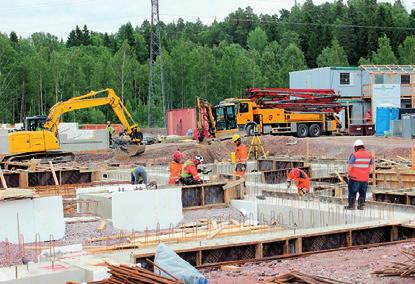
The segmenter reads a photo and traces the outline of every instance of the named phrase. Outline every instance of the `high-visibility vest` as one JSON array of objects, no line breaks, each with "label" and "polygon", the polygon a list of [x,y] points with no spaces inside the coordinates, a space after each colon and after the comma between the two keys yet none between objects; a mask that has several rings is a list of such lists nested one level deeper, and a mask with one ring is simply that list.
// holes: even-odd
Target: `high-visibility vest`
[{"label": "high-visibility vest", "polygon": [[183,178],[187,178],[193,176],[189,173],[186,173],[185,170],[186,167],[189,166],[194,166],[193,162],[191,160],[187,160],[183,165],[182,167],[181,176]]},{"label": "high-visibility vest", "polygon": [[291,170],[288,174],[288,180],[294,180],[296,186],[299,192],[302,189],[304,189],[307,193],[310,189],[310,179],[307,173],[300,169],[300,176],[301,177],[295,178]]},{"label": "high-visibility vest", "polygon": [[244,145],[240,145],[238,146],[237,146],[235,151],[236,161],[238,163],[246,163],[248,158],[248,148]]},{"label": "high-visibility vest", "polygon": [[351,167],[349,171],[349,178],[355,181],[364,182],[368,182],[369,178],[370,170],[370,166],[372,158],[372,154],[368,151],[365,149],[360,149],[353,154],[355,158],[354,164],[350,164]]},{"label": "high-visibility vest", "polygon": [[174,161],[172,161],[169,166],[170,173],[169,180],[169,184],[175,184],[177,180],[179,180],[181,176],[182,170],[183,168],[181,163],[178,163]]}]

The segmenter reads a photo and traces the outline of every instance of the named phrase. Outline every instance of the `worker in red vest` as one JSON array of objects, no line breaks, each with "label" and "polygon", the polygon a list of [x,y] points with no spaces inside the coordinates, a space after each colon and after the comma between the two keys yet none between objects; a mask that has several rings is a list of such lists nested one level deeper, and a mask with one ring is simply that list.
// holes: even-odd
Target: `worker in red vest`
[{"label": "worker in red vest", "polygon": [[242,144],[240,135],[236,134],[232,136],[232,140],[234,143],[236,147],[235,152],[235,161],[236,165],[235,170],[235,174],[244,177],[246,172],[248,156],[248,147]]},{"label": "worker in red vest", "polygon": [[192,159],[188,160],[183,164],[180,181],[183,185],[192,185],[199,184],[204,183],[198,174],[198,170],[197,168],[199,164],[203,163],[204,159],[201,155],[197,155]]},{"label": "worker in red vest", "polygon": [[365,123],[368,124],[372,124],[372,116],[371,109],[368,109],[366,113],[365,114]]},{"label": "worker in red vest", "polygon": [[168,184],[173,185],[177,184],[178,183],[181,176],[182,171],[182,167],[181,160],[183,158],[183,154],[179,151],[175,151],[173,154],[173,158],[169,165],[169,170],[170,174]]},{"label": "worker in red vest", "polygon": [[358,204],[357,209],[362,210],[364,209],[364,207],[368,185],[370,170],[371,172],[371,166],[373,163],[372,154],[368,151],[365,148],[363,141],[358,138],[354,143],[354,153],[349,157],[347,172],[348,170],[348,205],[344,208],[354,210],[355,208],[355,202],[358,191],[359,193]]},{"label": "worker in red vest", "polygon": [[310,179],[306,172],[298,168],[294,168],[288,173],[287,180],[287,192],[290,187],[291,187],[291,183],[293,179],[298,191],[298,195],[303,195],[309,192],[310,190]]}]

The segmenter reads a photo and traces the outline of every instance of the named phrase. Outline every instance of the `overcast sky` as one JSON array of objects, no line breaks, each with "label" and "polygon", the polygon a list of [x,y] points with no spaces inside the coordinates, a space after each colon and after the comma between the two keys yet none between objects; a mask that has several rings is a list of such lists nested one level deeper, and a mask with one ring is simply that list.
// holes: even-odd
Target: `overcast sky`
[{"label": "overcast sky", "polygon": [[[66,40],[69,31],[77,25],[87,24],[90,30],[113,33],[123,24],[129,21],[135,26],[141,24],[143,20],[150,19],[150,0],[0,0],[0,32],[8,32],[14,31],[20,36],[26,37],[35,32],[48,32]],[[239,7],[251,6],[257,14],[264,13],[273,14],[284,8],[289,10],[294,4],[294,0],[257,0],[253,1],[241,0],[159,0],[161,21],[171,22],[181,17],[189,21],[194,21],[199,17],[203,23],[210,24],[215,18],[221,20]],[[314,0],[315,5],[325,2],[324,0]],[[299,4],[305,0],[298,0]]]}]

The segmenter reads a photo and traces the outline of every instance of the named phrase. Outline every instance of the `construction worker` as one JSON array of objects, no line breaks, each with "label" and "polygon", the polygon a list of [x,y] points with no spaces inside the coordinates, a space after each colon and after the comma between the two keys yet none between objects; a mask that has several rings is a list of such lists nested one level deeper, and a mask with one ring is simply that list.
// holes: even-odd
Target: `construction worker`
[{"label": "construction worker", "polygon": [[147,174],[144,168],[140,166],[138,166],[131,169],[131,184],[142,184],[147,185]]},{"label": "construction worker", "polygon": [[248,147],[242,144],[240,135],[236,134],[232,136],[232,140],[236,146],[235,152],[235,160],[234,162],[236,163],[235,172],[236,175],[245,176],[246,168],[247,168],[248,152]]},{"label": "construction worker", "polygon": [[111,127],[111,122],[109,121],[107,121],[107,125],[106,128],[109,134],[109,145],[112,145],[112,136],[114,133],[115,132],[112,126]]},{"label": "construction worker", "polygon": [[173,158],[169,165],[169,169],[170,173],[168,184],[173,185],[178,184],[181,176],[182,170],[181,158],[182,159],[183,158],[183,154],[179,151],[175,151],[173,154]]},{"label": "construction worker", "polygon": [[199,177],[197,168],[199,164],[203,163],[204,159],[201,155],[197,155],[192,159],[188,160],[183,164],[180,181],[183,185],[190,185],[199,184],[203,183],[202,179]]},{"label": "construction worker", "polygon": [[306,172],[298,168],[294,168],[288,173],[287,180],[287,192],[291,185],[292,180],[294,180],[296,186],[298,191],[298,194],[301,195],[308,193],[310,190],[310,179]]},{"label": "construction worker", "polygon": [[348,162],[347,173],[348,171],[348,205],[344,208],[354,210],[355,208],[355,202],[358,191],[359,193],[358,204],[357,209],[362,210],[364,209],[364,207],[368,185],[369,175],[371,170],[371,166],[373,162],[372,155],[369,151],[366,150],[363,141],[358,138],[354,143],[354,153],[350,155]]},{"label": "construction worker", "polygon": [[366,124],[370,124],[374,123],[372,121],[372,115],[370,107],[365,114],[365,122]]}]

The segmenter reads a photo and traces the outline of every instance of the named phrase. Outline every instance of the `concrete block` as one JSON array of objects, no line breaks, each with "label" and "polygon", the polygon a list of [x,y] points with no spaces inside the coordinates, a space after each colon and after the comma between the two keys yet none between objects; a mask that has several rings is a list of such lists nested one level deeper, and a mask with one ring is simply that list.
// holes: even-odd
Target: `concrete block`
[{"label": "concrete block", "polygon": [[88,151],[105,150],[109,149],[109,142],[108,131],[104,130],[84,130],[70,131],[66,132],[59,136],[61,148],[65,151],[69,151],[73,152],[80,151]]},{"label": "concrete block", "polygon": [[54,239],[59,239],[65,236],[65,225],[63,213],[63,205],[61,196],[52,196],[50,197],[46,197],[31,199],[26,199],[0,202],[0,216],[2,217],[2,221],[0,233],[0,240],[4,240],[6,238],[13,243],[18,243],[18,226],[21,233],[24,237],[24,242],[34,242],[36,234],[40,234],[40,241],[48,241],[53,234]]},{"label": "concrete block", "polygon": [[173,227],[183,218],[182,211],[182,204],[181,197],[182,193],[181,188],[168,188],[170,189],[149,190],[126,192],[114,192],[112,195],[112,220],[115,228],[126,230],[135,230],[142,231],[146,229],[157,229],[158,223],[161,229],[168,229],[172,223]]}]

